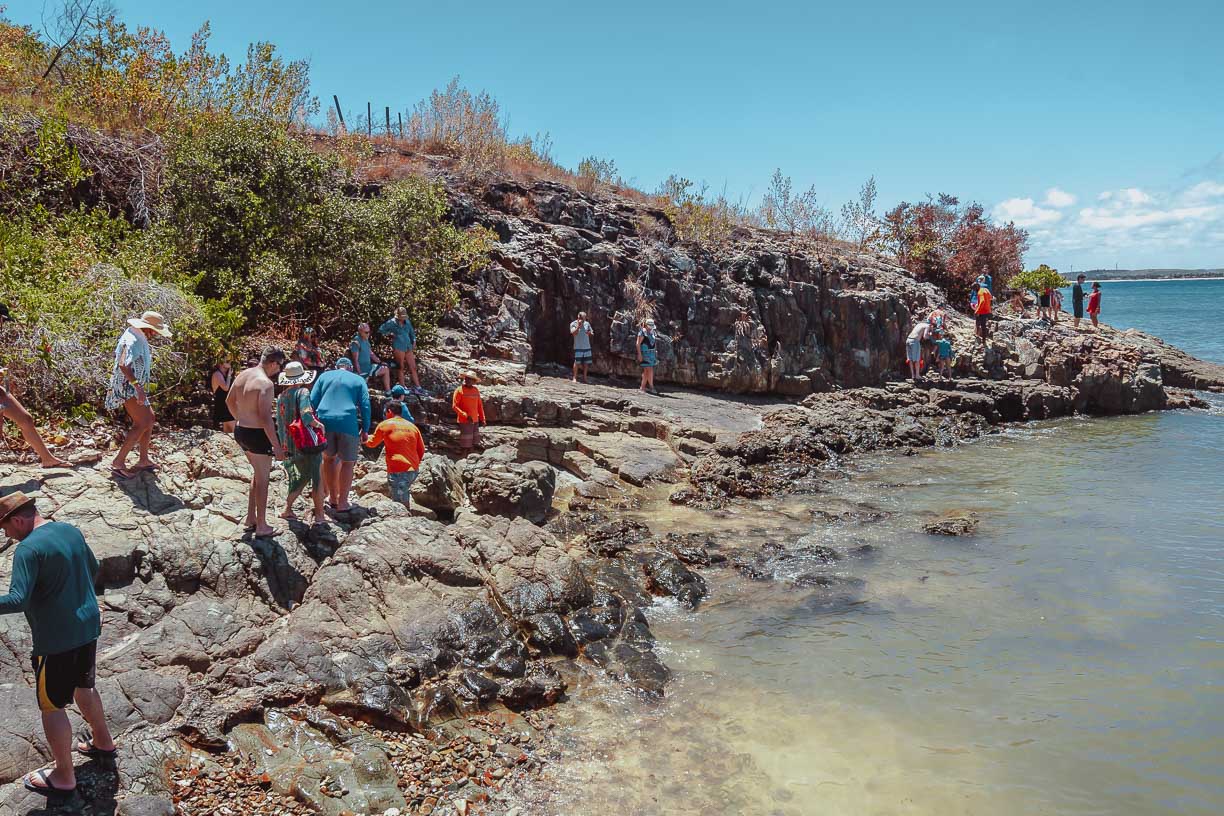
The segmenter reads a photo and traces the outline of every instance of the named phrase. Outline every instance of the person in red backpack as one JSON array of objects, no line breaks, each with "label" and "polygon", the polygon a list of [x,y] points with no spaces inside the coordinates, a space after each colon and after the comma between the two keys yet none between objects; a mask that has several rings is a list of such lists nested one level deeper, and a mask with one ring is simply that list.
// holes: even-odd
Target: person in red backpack
[{"label": "person in red backpack", "polygon": [[285,509],[279,516],[285,520],[297,519],[293,507],[295,502],[309,484],[313,506],[313,525],[325,523],[323,495],[320,484],[322,449],[304,450],[300,445],[294,423],[299,421],[301,427],[313,429],[323,439],[323,426],[317,417],[311,403],[309,386],[315,381],[316,372],[306,369],[300,361],[287,363],[277,382],[284,390],[276,400],[275,413],[277,434],[287,453],[284,465],[288,479],[288,496]]}]

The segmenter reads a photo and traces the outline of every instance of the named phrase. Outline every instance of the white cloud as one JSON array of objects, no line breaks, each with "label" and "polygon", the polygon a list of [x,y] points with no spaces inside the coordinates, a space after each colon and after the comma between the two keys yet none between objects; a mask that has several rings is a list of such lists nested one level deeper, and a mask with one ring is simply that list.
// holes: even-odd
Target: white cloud
[{"label": "white cloud", "polygon": [[1077,199],[1075,195],[1062,190],[1056,187],[1052,187],[1046,191],[1045,199],[1043,203],[1048,206],[1056,208],[1063,208],[1068,207],[1076,203]]},{"label": "white cloud", "polygon": [[1088,204],[1072,209],[1077,197],[1057,187],[1048,188],[1039,202],[1027,197],[1010,198],[998,204],[990,214],[999,223],[1012,222],[1030,231],[1029,263],[1073,264],[1077,269],[1099,265],[1111,266],[1116,262],[1135,267],[1216,267],[1224,265],[1224,161],[1220,160],[1189,173],[1167,187],[1121,187],[1100,192]]},{"label": "white cloud", "polygon": [[1169,225],[1198,220],[1209,220],[1216,216],[1220,208],[1207,206],[1179,207],[1169,209],[1116,207],[1086,208],[1079,211],[1078,223],[1093,229],[1107,230],[1128,229],[1159,225]]},{"label": "white cloud", "polygon": [[1202,181],[1185,191],[1184,196],[1185,200],[1189,202],[1207,202],[1217,199],[1224,199],[1224,183],[1219,183],[1211,181]]},{"label": "white cloud", "polygon": [[1152,200],[1149,195],[1140,189],[1131,187],[1113,191],[1104,191],[1098,196],[1098,200],[1103,201],[1112,201],[1122,204],[1137,205],[1151,202]]},{"label": "white cloud", "polygon": [[1013,222],[1018,226],[1026,228],[1037,227],[1054,223],[1062,219],[1062,214],[1056,210],[1042,207],[1035,204],[1033,198],[1012,198],[999,203],[992,212],[994,219],[1001,222]]}]

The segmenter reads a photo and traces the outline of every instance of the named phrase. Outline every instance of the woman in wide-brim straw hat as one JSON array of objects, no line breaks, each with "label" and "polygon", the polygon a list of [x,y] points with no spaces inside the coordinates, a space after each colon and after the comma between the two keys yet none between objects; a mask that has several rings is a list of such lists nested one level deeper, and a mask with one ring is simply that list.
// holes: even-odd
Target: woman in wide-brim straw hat
[{"label": "woman in wide-brim straw hat", "polygon": [[[113,372],[104,407],[113,411],[122,406],[134,424],[125,438],[112,463],[112,476],[121,479],[129,479],[144,471],[153,471],[157,468],[150,458],[151,439],[155,418],[146,390],[151,378],[152,353],[149,341],[154,335],[169,339],[172,335],[162,315],[154,311],[145,311],[138,317],[130,318],[116,345]],[[136,466],[130,470],[126,466],[126,459],[134,447],[138,448],[139,456]]]},{"label": "woman in wide-brim straw hat", "polygon": [[316,379],[317,372],[307,369],[300,361],[292,361],[284,367],[276,383],[284,389],[275,402],[275,423],[278,436],[286,451],[284,466],[288,479],[288,495],[285,509],[279,517],[288,520],[297,518],[292,506],[309,484],[313,506],[313,524],[325,524],[324,496],[321,487],[321,469],[322,453],[306,453],[296,448],[288,426],[300,418],[303,424],[321,430],[323,426],[316,415],[310,399],[310,387]]}]

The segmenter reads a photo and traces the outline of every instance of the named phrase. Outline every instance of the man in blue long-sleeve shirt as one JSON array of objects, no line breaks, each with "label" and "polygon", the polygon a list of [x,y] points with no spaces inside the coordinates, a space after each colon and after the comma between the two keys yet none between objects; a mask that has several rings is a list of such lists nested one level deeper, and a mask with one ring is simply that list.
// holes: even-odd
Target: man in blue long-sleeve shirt
[{"label": "man in blue long-sleeve shirt", "polygon": [[91,739],[78,743],[75,750],[89,757],[113,757],[116,750],[106,723],[101,699],[94,687],[97,640],[101,632],[101,617],[93,584],[99,564],[78,529],[65,523],[47,521],[38,514],[34,499],[19,491],[0,498],[0,525],[6,537],[19,540],[14,553],[9,594],[0,597],[0,614],[23,612],[29,623],[33,639],[32,658],[36,690],[44,731],[55,762],[54,768],[29,772],[22,781],[27,789],[40,794],[69,793],[76,788],[71,725],[64,707],[74,700],[91,729]]},{"label": "man in blue long-sleeve shirt", "polygon": [[397,384],[404,386],[404,372],[406,367],[411,377],[413,392],[421,396],[424,392],[420,385],[415,358],[415,348],[417,341],[417,335],[406,308],[399,307],[394,318],[388,320],[379,327],[379,333],[391,338],[393,351],[397,365]]},{"label": "man in blue long-sleeve shirt", "polygon": [[352,371],[352,362],[347,358],[339,358],[335,368],[320,375],[311,390],[311,403],[326,432],[326,447],[324,451],[322,467],[323,484],[333,510],[337,512],[346,512],[351,509],[349,500],[354,468],[360,454],[360,446],[366,440],[371,420],[371,404],[369,390],[365,380]]}]

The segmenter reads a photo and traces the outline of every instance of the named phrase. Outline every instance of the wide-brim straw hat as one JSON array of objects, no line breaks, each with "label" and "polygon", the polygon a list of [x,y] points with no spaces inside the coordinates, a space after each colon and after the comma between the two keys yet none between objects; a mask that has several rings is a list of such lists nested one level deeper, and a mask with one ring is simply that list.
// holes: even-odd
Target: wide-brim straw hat
[{"label": "wide-brim straw hat", "polygon": [[287,386],[307,384],[312,383],[316,376],[316,372],[312,370],[307,370],[301,362],[295,361],[287,364],[282,371],[278,379],[278,384],[282,386]]},{"label": "wide-brim straw hat", "polygon": [[480,377],[475,371],[471,370],[463,371],[462,377],[465,381],[480,382]]},{"label": "wide-brim straw hat", "polygon": [[15,491],[0,499],[0,522],[2,522],[14,513],[35,501],[35,499],[21,491]]},{"label": "wide-brim straw hat", "polygon": [[144,311],[140,317],[136,318],[131,318],[127,321],[130,326],[140,329],[150,329],[165,338],[170,338],[172,334],[163,317],[160,313],[152,311]]}]

